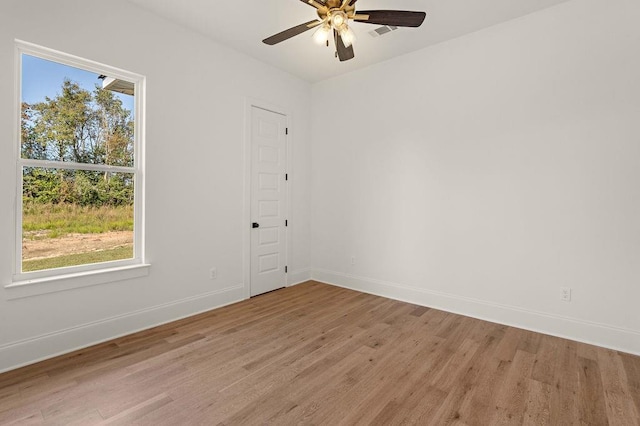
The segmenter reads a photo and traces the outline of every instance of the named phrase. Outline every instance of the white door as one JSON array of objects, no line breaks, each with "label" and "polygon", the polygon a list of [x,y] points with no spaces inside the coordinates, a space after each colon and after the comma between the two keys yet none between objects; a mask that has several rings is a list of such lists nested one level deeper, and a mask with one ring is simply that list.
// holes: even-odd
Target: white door
[{"label": "white door", "polygon": [[287,206],[286,155],[286,116],[252,106],[251,115],[251,221],[251,253],[250,257],[251,269],[250,296],[254,296],[286,286],[286,210]]}]

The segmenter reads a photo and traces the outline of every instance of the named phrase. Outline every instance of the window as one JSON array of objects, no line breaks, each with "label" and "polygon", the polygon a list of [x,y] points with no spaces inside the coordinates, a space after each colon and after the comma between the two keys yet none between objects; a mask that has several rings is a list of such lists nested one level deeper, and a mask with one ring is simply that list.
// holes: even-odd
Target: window
[{"label": "window", "polygon": [[17,166],[18,173],[15,282],[28,282],[33,280],[75,276],[84,273],[114,270],[143,264],[143,182],[142,119],[144,80],[142,76],[26,43],[17,41],[19,129],[18,133]]}]

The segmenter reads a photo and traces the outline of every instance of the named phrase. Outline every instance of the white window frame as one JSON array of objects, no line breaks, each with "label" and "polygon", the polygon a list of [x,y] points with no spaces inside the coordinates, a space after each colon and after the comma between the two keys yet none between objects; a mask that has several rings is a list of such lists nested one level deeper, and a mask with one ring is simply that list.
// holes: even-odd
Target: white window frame
[{"label": "white window frame", "polygon": [[[148,266],[145,262],[144,231],[144,180],[145,84],[145,77],[141,75],[19,40],[16,40],[16,74],[15,89],[16,127],[14,139],[16,165],[15,232],[14,267],[12,283],[6,286],[7,289],[21,289],[15,292],[15,298],[23,297],[131,278],[148,274]],[[134,174],[134,257],[129,259],[28,272],[22,272],[22,219],[23,167],[42,167],[75,170],[84,170],[127,173]],[[21,157],[21,133],[20,129],[22,93],[22,58],[24,54],[127,81],[134,84],[134,103],[135,107],[134,120],[134,166],[130,167],[25,159]],[[41,284],[47,287],[37,289],[24,287],[32,284]]]}]

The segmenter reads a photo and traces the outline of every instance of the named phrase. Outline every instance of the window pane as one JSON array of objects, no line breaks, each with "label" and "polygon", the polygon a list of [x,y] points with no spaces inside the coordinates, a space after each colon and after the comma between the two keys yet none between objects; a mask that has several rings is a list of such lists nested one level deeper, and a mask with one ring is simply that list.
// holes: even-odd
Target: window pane
[{"label": "window pane", "polygon": [[22,272],[35,271],[133,258],[134,190],[134,174],[30,167],[23,167]]},{"label": "window pane", "polygon": [[27,159],[32,159],[121,166],[134,166],[134,84],[54,62],[23,54],[22,59],[21,138],[21,157]]}]

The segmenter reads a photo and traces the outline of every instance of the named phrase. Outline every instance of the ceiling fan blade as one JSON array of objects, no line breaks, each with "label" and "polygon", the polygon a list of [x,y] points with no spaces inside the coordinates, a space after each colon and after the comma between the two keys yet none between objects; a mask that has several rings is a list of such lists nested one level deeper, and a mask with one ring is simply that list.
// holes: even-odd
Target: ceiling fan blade
[{"label": "ceiling fan blade", "polygon": [[307,31],[312,28],[316,27],[323,22],[318,20],[314,20],[303,24],[293,27],[274,35],[263,40],[263,43],[270,45],[274,45]]},{"label": "ceiling fan blade", "polygon": [[323,0],[300,0],[300,1],[313,7],[317,9],[324,9],[326,8],[325,1]]},{"label": "ceiling fan blade", "polygon": [[337,54],[340,61],[344,61],[349,60],[354,58],[354,54],[353,45],[346,47],[339,33],[334,29],[334,36]]},{"label": "ceiling fan blade", "polygon": [[401,27],[419,27],[424,21],[426,16],[425,12],[404,11],[388,10],[376,10],[364,11],[358,10],[356,15],[353,17],[354,21],[372,24],[396,26]]}]

